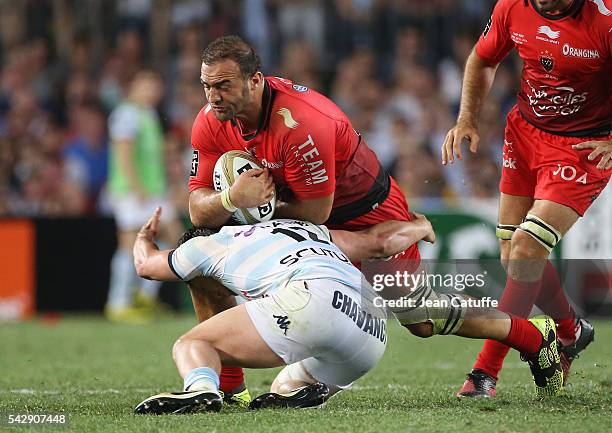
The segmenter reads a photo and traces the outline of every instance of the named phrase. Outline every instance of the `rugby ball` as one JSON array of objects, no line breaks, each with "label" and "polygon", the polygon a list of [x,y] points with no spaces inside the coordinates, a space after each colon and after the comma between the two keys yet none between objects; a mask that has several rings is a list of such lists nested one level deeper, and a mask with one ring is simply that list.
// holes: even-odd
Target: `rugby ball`
[{"label": "rugby ball", "polygon": [[[245,171],[262,167],[258,160],[250,154],[243,151],[234,150],[225,153],[218,159],[215,165],[213,175],[213,184],[216,191],[221,191],[231,186],[239,175]],[[233,213],[232,217],[241,224],[252,224],[270,220],[274,212],[277,197],[273,197],[271,201],[255,208],[240,208]]]}]

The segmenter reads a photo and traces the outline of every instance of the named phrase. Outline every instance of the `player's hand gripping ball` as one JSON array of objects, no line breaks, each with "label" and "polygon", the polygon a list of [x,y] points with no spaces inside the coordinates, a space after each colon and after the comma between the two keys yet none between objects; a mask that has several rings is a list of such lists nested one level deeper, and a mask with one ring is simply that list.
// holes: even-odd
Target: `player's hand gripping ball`
[{"label": "player's hand gripping ball", "polygon": [[[218,159],[215,165],[213,175],[213,184],[216,191],[222,191],[232,186],[238,177],[244,172],[248,170],[263,168],[255,157],[248,153],[243,151],[234,150],[225,153]],[[269,220],[273,217],[276,202],[276,198],[274,195],[270,201],[259,206],[247,208],[239,208],[231,215],[235,220],[241,224],[252,224]]]}]

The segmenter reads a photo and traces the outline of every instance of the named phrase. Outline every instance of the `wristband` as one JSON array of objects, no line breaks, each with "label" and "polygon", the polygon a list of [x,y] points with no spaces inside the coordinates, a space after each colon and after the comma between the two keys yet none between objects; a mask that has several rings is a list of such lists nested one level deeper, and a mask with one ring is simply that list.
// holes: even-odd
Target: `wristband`
[{"label": "wristband", "polygon": [[221,192],[221,202],[224,209],[231,213],[233,213],[238,209],[232,202],[230,198],[230,189],[228,188]]}]

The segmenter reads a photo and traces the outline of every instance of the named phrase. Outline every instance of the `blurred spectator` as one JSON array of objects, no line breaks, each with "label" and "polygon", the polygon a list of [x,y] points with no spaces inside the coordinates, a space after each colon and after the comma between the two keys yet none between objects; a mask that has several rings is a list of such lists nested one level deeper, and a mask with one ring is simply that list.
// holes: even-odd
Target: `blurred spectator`
[{"label": "blurred spectator", "polygon": [[127,87],[127,96],[109,116],[109,133],[111,142],[109,174],[107,187],[117,228],[118,246],[111,263],[111,281],[105,313],[110,320],[134,323],[141,323],[151,320],[157,308],[157,298],[160,282],[138,279],[133,264],[132,248],[138,230],[158,206],[164,207],[161,222],[161,239],[169,244],[174,243],[181,233],[181,227],[176,218],[176,211],[168,199],[163,131],[155,109],[163,96],[162,80],[156,73],[149,71],[139,71]]},{"label": "blurred spectator", "polygon": [[104,112],[98,107],[92,104],[86,105],[84,104],[75,109],[74,120],[74,135],[65,142],[63,153],[67,178],[75,184],[82,187],[87,197],[87,207],[90,212],[95,211],[98,197],[107,179],[108,143],[106,132],[106,117]]}]

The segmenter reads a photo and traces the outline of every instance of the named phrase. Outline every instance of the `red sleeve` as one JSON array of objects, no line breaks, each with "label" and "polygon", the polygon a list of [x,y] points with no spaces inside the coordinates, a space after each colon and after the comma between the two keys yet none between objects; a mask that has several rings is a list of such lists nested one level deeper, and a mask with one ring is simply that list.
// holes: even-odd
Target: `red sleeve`
[{"label": "red sleeve", "polygon": [[335,166],[336,126],[335,121],[318,113],[309,117],[308,125],[301,126],[289,133],[284,141],[285,181],[298,200],[306,200],[320,198],[328,196],[334,192],[336,184],[335,179]]},{"label": "red sleeve", "polygon": [[495,7],[493,13],[476,45],[476,52],[484,61],[493,65],[501,62],[508,54],[514,45],[510,37],[510,32],[508,24],[508,17],[510,1],[500,0]]},{"label": "red sleeve", "polygon": [[197,116],[192,128],[191,141],[193,152],[189,182],[189,191],[191,192],[196,189],[204,187],[213,189],[213,173],[215,164],[223,152],[214,148],[214,141],[206,120],[205,110],[203,109]]}]

